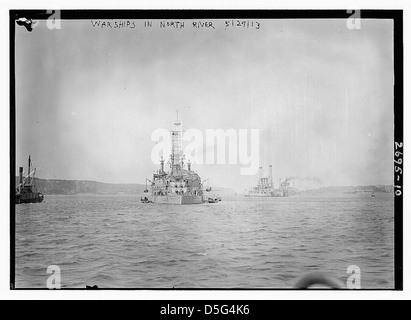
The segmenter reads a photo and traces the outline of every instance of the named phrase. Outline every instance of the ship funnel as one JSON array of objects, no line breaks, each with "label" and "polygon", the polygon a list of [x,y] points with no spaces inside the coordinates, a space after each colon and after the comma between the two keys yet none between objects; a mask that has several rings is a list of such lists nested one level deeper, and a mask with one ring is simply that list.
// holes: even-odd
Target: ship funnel
[{"label": "ship funnel", "polygon": [[29,154],[28,165],[28,173],[27,171],[28,177],[27,175],[29,182],[30,185],[31,183],[30,173],[31,171],[31,157]]},{"label": "ship funnel", "polygon": [[261,185],[262,183],[262,169],[263,169],[260,165],[259,170],[259,179],[258,184]]},{"label": "ship funnel", "polygon": [[164,159],[162,156],[160,161],[161,165],[161,173],[164,173]]},{"label": "ship funnel", "polygon": [[19,184],[22,184],[23,182],[23,167],[19,167]]},{"label": "ship funnel", "polygon": [[273,178],[272,165],[269,165],[269,182],[272,188],[273,184]]}]

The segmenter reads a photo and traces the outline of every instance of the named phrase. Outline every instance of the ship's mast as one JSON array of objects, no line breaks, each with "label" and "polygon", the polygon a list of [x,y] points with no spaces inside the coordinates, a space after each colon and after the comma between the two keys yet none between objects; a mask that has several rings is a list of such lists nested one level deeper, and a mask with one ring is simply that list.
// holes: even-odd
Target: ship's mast
[{"label": "ship's mast", "polygon": [[172,175],[180,175],[182,171],[183,162],[182,147],[182,121],[178,119],[178,110],[177,112],[177,120],[174,121],[174,128],[172,132],[172,143],[171,166],[171,171]]}]

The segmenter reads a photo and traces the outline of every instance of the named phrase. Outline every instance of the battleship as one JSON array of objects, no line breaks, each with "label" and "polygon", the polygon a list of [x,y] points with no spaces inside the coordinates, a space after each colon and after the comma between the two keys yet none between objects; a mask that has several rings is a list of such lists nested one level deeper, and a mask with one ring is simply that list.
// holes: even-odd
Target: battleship
[{"label": "battleship", "polygon": [[257,186],[250,189],[245,195],[247,197],[287,197],[291,194],[295,193],[295,188],[291,188],[290,185],[289,179],[285,179],[282,183],[281,179],[279,183],[279,188],[275,188],[274,185],[272,169],[272,164],[269,167],[269,177],[263,177],[262,172],[263,168],[261,166],[259,169],[259,177],[258,181]]},{"label": "battleship", "polygon": [[[172,153],[168,162],[170,168],[167,173],[164,168],[165,160],[161,156],[160,164],[161,166],[159,170],[153,174],[153,178],[148,180],[151,184],[151,197],[145,197],[140,200],[144,203],[167,204],[185,205],[194,204],[203,204],[205,201],[205,194],[202,181],[199,175],[192,170],[190,161],[185,162],[185,157],[182,151],[182,121],[177,118],[174,122],[174,128],[171,134]],[[148,193],[147,186],[145,192]]]},{"label": "battleship", "polygon": [[31,159],[29,155],[28,164],[28,173],[27,177],[23,178],[23,167],[19,167],[19,183],[16,187],[15,194],[15,204],[26,203],[41,203],[44,199],[43,193],[37,192],[35,185],[35,181],[34,177],[36,169],[31,172]]}]

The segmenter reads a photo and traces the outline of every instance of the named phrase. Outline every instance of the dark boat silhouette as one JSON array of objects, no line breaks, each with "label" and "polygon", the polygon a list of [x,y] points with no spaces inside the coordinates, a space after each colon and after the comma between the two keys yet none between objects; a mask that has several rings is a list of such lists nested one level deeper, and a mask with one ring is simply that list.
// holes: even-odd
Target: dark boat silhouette
[{"label": "dark boat silhouette", "polygon": [[29,155],[28,164],[28,174],[26,178],[23,177],[23,167],[19,167],[19,183],[16,187],[15,194],[15,204],[28,203],[41,203],[44,199],[43,193],[37,192],[35,185],[35,181],[34,176],[36,169],[31,172],[31,159]]}]

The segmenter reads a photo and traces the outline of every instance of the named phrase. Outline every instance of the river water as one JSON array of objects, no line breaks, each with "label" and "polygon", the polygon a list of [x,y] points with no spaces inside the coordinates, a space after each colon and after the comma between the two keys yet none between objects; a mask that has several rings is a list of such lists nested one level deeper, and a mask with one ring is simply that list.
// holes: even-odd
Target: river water
[{"label": "river water", "polygon": [[126,195],[107,196],[103,195],[47,196],[42,204],[16,204],[16,288],[45,288],[48,277],[47,268],[53,264],[61,269],[61,288],[83,288],[87,285],[96,285],[100,288],[143,288],[147,289],[212,288],[274,289],[293,288],[300,276],[316,271],[331,273],[345,283],[348,277],[347,268],[354,265],[361,269],[361,288],[366,289],[390,289],[394,287],[394,200],[392,194],[377,193],[374,199],[369,194],[339,195],[301,195],[285,198],[239,198],[218,203],[188,206],[175,206],[148,204],[141,204],[138,196]]}]

